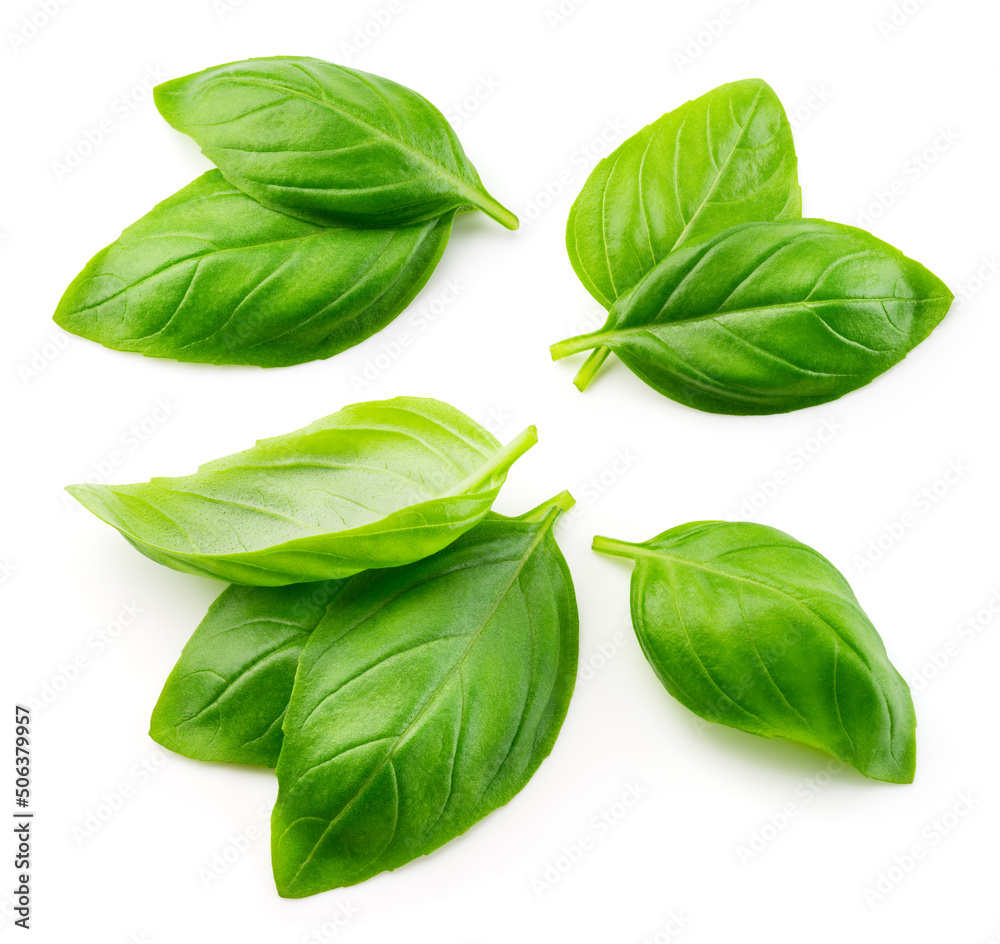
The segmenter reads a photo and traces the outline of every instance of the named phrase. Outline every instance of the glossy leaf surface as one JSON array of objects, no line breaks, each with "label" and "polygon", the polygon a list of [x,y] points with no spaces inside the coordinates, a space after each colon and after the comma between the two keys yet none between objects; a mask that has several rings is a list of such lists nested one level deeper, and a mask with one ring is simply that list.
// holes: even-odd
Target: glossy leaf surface
[{"label": "glossy leaf surface", "polygon": [[150,736],[164,747],[193,759],[275,767],[281,747],[283,720],[292,689],[299,656],[309,636],[344,582],[327,581],[281,587],[229,587],[217,598],[187,644],[165,684],[151,717]]},{"label": "glossy leaf surface", "polygon": [[797,218],[801,212],[801,197],[791,128],[781,103],[769,85],[758,78],[722,85],[666,114],[627,140],[594,168],[571,209],[567,229],[567,249],[575,271],[592,295],[607,309],[669,253],[685,242],[698,240],[738,223]]},{"label": "glossy leaf surface", "polygon": [[804,742],[827,752],[876,780],[911,783],[915,766],[915,715],[908,687],[889,660],[882,641],[841,573],[819,553],[782,532],[756,523],[709,521],[681,525],[639,545],[595,537],[594,550],[635,560],[630,602],[633,624],[646,657],[670,694],[700,717],[765,737],[779,737]]},{"label": "glossy leaf surface", "polygon": [[504,448],[484,428],[456,409],[435,399],[401,398],[356,404],[296,432],[258,442],[253,448],[203,465],[192,475],[124,486],[78,485],[67,488],[86,508],[116,528],[144,555],[174,569],[248,585],[271,586],[341,578],[368,568],[398,566],[433,554],[470,528],[490,509],[511,464],[538,439],[532,426]]},{"label": "glossy leaf surface", "polygon": [[744,224],[673,252],[611,308],[606,324],[597,332],[552,345],[554,359],[605,345],[648,385],[676,401],[709,412],[736,414],[782,413],[827,402],[864,385],[903,359],[945,316],[953,297],[947,287],[923,266],[862,230],[821,220],[798,220],[775,223]]},{"label": "glossy leaf surface", "polygon": [[551,531],[560,509],[573,501],[566,495],[517,520],[492,515],[439,554],[404,568],[358,575],[339,595],[305,647],[284,726],[285,740],[278,766],[279,794],[272,818],[272,857],[277,888],[283,897],[300,897],[359,882],[435,850],[511,799],[524,786],[551,749],[567,709],[577,671],[578,619],[571,577]]},{"label": "glossy leaf surface", "polygon": [[387,79],[308,57],[273,57],[229,63],[167,82],[155,88],[155,101],[162,115],[174,128],[193,137],[230,182],[266,205],[309,219],[344,222],[358,226],[391,225],[431,219],[458,209],[479,208],[511,230],[517,228],[517,218],[488,194],[449,123],[437,108],[417,93]]},{"label": "glossy leaf surface", "polygon": [[[594,297],[607,309],[630,290],[672,250],[739,223],[799,218],[802,209],[792,131],[781,102],[767,83],[755,78],[722,85],[666,114],[628,139],[594,169],[573,205],[567,223],[567,250],[575,272]],[[573,382],[583,391],[610,352],[600,347],[588,359]]]},{"label": "glossy leaf surface", "polygon": [[277,367],[326,358],[356,344],[383,328],[407,306],[432,273],[447,243],[453,216],[400,228],[368,229],[320,226],[267,209],[227,182],[217,170],[208,172],[158,206],[123,232],[117,241],[96,255],[70,285],[56,310],[55,321],[66,330],[118,350],[183,361]]}]

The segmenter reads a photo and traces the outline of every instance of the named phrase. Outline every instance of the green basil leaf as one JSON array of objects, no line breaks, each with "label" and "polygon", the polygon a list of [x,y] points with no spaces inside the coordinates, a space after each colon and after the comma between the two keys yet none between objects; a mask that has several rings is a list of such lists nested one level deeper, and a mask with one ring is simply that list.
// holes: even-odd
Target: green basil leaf
[{"label": "green basil leaf", "polygon": [[123,486],[74,485],[67,490],[98,517],[115,527],[139,552],[173,569],[248,585],[273,586],[341,578],[368,568],[397,566],[434,554],[480,520],[490,508],[512,463],[538,440],[533,426],[502,448],[489,432],[458,410],[439,401],[416,397],[356,404],[296,432],[258,442],[253,448],[203,465],[194,475]]},{"label": "green basil leaf", "polygon": [[[275,587],[230,586],[218,597],[185,646],[160,695],[151,717],[150,736],[163,746],[192,759],[276,767],[282,744],[282,722],[291,695],[299,658],[306,641],[348,579]],[[488,511],[483,521],[511,521]]]},{"label": "green basil leaf", "polygon": [[150,736],[164,747],[193,759],[275,767],[282,743],[281,726],[292,690],[298,660],[306,641],[345,581],[328,581],[279,587],[229,587],[217,598],[187,644],[166,682],[151,716]]},{"label": "green basil leaf", "polygon": [[279,367],[329,357],[369,337],[396,317],[422,288],[439,261],[451,232],[452,214],[433,221],[392,229],[361,229],[318,226],[263,207],[212,170],[175,194],[123,232],[117,241],[96,255],[69,286],[53,318],[63,329],[115,349],[182,361]]},{"label": "green basil leaf", "polygon": [[764,80],[750,79],[721,86],[669,112],[634,135],[597,164],[571,208],[567,228],[567,247],[574,270],[592,295],[607,309],[643,278],[664,257],[684,242],[699,240],[738,223],[790,219],[801,216],[801,196],[791,127],[778,97]]},{"label": "green basil leaf", "polygon": [[508,228],[517,229],[518,219],[487,192],[445,116],[421,95],[387,79],[313,58],[276,56],[229,63],[161,84],[153,91],[158,110],[174,128],[193,137],[229,181],[264,204],[307,219],[323,221],[337,220],[356,225],[392,225],[435,218],[456,209],[478,208]]},{"label": "green basil leaf", "polygon": [[[569,213],[566,238],[568,253],[576,274],[595,298],[608,309],[674,249],[739,223],[799,218],[802,210],[792,130],[780,100],[767,83],[758,78],[723,85],[673,110],[628,139],[593,170]],[[607,349],[592,355],[574,382],[583,390],[607,355]]]},{"label": "green basil leaf", "polygon": [[284,742],[277,769],[279,793],[272,817],[272,861],[279,894],[298,898],[358,882],[433,851],[515,797],[551,750],[568,707],[576,675],[578,644],[578,616],[570,573],[551,532],[559,512],[573,503],[567,494],[519,519],[490,517],[435,556],[403,568],[359,575],[346,586],[305,645],[284,725]]},{"label": "green basil leaf", "polygon": [[635,560],[631,589],[632,622],[646,658],[671,695],[702,718],[765,737],[787,738],[817,747],[875,779],[901,783],[912,782],[915,768],[915,715],[908,687],[888,658],[882,641],[841,573],[819,553],[782,532],[756,523],[708,521],[681,525],[638,545],[597,536],[594,550]]},{"label": "green basil leaf", "polygon": [[596,332],[552,345],[554,359],[600,346],[607,346],[639,377],[666,397],[707,412],[747,415],[787,412],[834,400],[866,384],[904,358],[945,317],[953,298],[947,287],[923,266],[863,230],[818,219],[740,225],[672,252],[610,310],[606,324]]}]

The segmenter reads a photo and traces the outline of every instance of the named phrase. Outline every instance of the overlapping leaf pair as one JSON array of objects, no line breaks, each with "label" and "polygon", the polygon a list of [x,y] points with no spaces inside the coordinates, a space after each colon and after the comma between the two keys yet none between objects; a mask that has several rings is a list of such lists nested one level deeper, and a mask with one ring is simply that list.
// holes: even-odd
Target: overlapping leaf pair
[{"label": "overlapping leaf pair", "polygon": [[194,758],[276,766],[280,792],[271,822],[274,878],[282,896],[299,897],[358,882],[432,851],[514,797],[550,752],[566,713],[577,671],[578,618],[572,580],[552,533],[555,521],[574,502],[567,492],[516,519],[489,511],[512,463],[537,440],[531,427],[505,448],[467,416],[439,401],[404,398],[355,405],[295,433],[259,442],[254,448],[204,465],[192,476],[127,486],[75,486],[69,491],[147,556],[174,569],[241,583],[223,592],[185,648],[155,708],[150,732],[162,745]]},{"label": "overlapping leaf pair", "polygon": [[600,330],[552,345],[553,359],[593,349],[574,382],[584,390],[610,351],[656,391],[689,406],[715,413],[762,414],[786,412],[830,401],[864,385],[903,359],[943,319],[954,297],[944,284],[924,267],[861,229],[817,219],[801,219],[801,197],[791,128],[780,101],[765,81],[747,80],[722,86],[670,112],[629,139],[594,169],[570,212],[566,242],[573,268],[591,293],[610,313]]},{"label": "overlapping leaf pair", "polygon": [[447,244],[456,212],[477,208],[513,230],[518,219],[488,194],[446,118],[422,96],[386,79],[311,58],[277,57],[231,63],[162,84],[155,89],[156,106],[172,126],[191,135],[217,167],[164,201],[93,258],[67,289],[54,316],[62,328],[115,349],[184,361],[276,367],[327,358],[371,336],[399,314],[429,279]]}]

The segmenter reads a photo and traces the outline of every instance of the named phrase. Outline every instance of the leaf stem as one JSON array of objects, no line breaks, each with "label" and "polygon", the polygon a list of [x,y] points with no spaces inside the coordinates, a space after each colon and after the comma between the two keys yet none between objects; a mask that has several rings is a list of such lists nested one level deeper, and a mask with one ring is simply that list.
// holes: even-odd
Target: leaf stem
[{"label": "leaf stem", "polygon": [[531,522],[542,521],[552,510],[557,510],[561,513],[566,512],[575,505],[575,498],[566,490],[551,499],[520,516],[520,520]]},{"label": "leaf stem", "polygon": [[600,347],[593,350],[588,358],[578,372],[573,381],[574,385],[582,392],[585,391],[610,353],[610,349],[606,347]]},{"label": "leaf stem", "polygon": [[483,189],[475,194],[473,199],[474,205],[496,221],[508,229],[513,231],[519,229],[519,222],[518,217]]},{"label": "leaf stem", "polygon": [[591,335],[580,335],[555,343],[550,346],[550,352],[553,362],[571,355],[595,348],[597,345]]},{"label": "leaf stem", "polygon": [[640,549],[638,545],[598,535],[594,537],[592,544],[592,550],[612,556],[623,557],[635,560]]},{"label": "leaf stem", "polygon": [[529,426],[472,474],[449,490],[442,497],[454,496],[471,492],[491,479],[501,470],[505,473],[517,459],[538,442],[537,430],[535,426]]}]

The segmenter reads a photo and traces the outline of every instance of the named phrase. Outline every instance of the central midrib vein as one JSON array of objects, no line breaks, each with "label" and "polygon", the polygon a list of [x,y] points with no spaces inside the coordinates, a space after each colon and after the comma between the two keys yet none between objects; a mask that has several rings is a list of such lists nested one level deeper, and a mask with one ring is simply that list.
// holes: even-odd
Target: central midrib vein
[{"label": "central midrib vein", "polygon": [[585,335],[580,337],[606,338],[617,335],[625,335],[647,331],[659,327],[666,328],[683,326],[697,322],[714,320],[723,316],[740,315],[775,310],[806,307],[811,309],[822,305],[837,304],[851,304],[897,302],[909,302],[914,303],[931,302],[945,299],[948,296],[933,296],[924,298],[886,297],[852,298],[838,298],[794,301],[716,311],[681,319],[662,321],[653,321],[646,325],[617,328],[613,330],[597,332],[591,335]]},{"label": "central midrib vein", "polygon": [[478,205],[475,192],[470,189],[466,181],[447,170],[444,165],[437,163],[421,152],[413,148],[400,138],[394,138],[386,132],[360,118],[340,109],[323,99],[319,99],[299,89],[290,88],[275,82],[270,82],[258,79],[253,80],[236,78],[228,80],[234,84],[272,88],[313,103],[317,106],[333,113],[365,130],[377,138],[398,148],[432,170],[437,172],[454,183],[457,189],[475,205]]},{"label": "central midrib vein", "polygon": [[[762,92],[762,87],[758,89],[744,125],[741,129],[739,137],[730,150],[711,185],[698,207],[677,237],[670,251],[682,243],[688,232],[706,206],[717,189],[729,166],[735,154],[739,149],[755,117]],[[710,106],[707,106],[706,115],[710,113]],[[708,137],[710,143],[710,133]]]},{"label": "central midrib vein", "polygon": [[[357,801],[379,773],[390,763],[398,746],[404,741],[429,709],[440,693],[463,664],[469,652],[478,641],[518,579],[535,550],[548,534],[560,511],[554,508],[543,520],[538,532],[518,561],[511,578],[498,595],[496,601],[467,645],[452,667],[428,697],[421,708],[402,733],[395,739],[382,760],[331,820],[289,882],[289,886],[295,883],[335,824]],[[359,875],[363,867],[356,870]],[[294,825],[295,819],[286,830]]]},{"label": "central midrib vein", "polygon": [[702,570],[738,582],[753,584],[787,599],[808,612],[830,629],[833,636],[841,641],[845,646],[858,660],[873,678],[873,671],[867,660],[859,653],[857,649],[836,630],[830,622],[802,601],[778,588],[748,576],[742,576],[720,570],[690,559],[672,556],[660,550],[653,550],[635,545],[629,551],[639,557],[644,557],[656,560],[664,560]]}]

